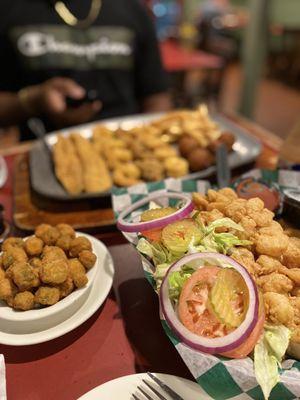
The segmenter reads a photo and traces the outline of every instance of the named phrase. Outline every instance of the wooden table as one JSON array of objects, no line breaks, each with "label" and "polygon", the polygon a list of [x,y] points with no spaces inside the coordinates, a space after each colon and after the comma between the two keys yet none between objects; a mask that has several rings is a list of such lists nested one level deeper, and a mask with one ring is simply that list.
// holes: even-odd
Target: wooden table
[{"label": "wooden table", "polygon": [[[193,379],[180,357],[163,332],[158,315],[158,303],[157,298],[149,284],[144,278],[140,260],[134,249],[124,242],[120,234],[115,232],[108,236],[96,235],[108,245],[115,264],[115,276],[113,288],[103,306],[85,323],[70,333],[50,342],[33,346],[16,348],[0,345],[0,353],[4,354],[6,360],[8,400],[74,400],[91,389],[109,380],[129,374],[146,371],[164,372]],[[237,117],[232,117],[237,123],[262,140],[264,145],[263,151],[257,162],[258,167],[274,167],[281,142],[277,137],[252,123]],[[7,211],[6,217],[11,220],[12,212],[12,168],[14,155],[28,150],[30,143],[4,151],[9,161],[10,178],[4,188],[0,189],[0,203],[3,203]]]}]

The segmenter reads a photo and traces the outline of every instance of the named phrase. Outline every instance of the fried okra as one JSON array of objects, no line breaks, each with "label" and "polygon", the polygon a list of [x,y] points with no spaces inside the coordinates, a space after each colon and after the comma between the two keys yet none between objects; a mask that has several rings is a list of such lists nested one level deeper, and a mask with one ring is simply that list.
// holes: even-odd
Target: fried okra
[{"label": "fried okra", "polygon": [[40,277],[42,281],[43,282],[49,284],[60,284],[64,282],[67,278],[68,276],[68,268],[67,261],[63,259],[56,259],[51,261],[45,262],[43,262],[41,267],[40,270]]},{"label": "fried okra", "polygon": [[12,278],[14,282],[21,291],[26,290],[28,290],[36,287],[39,286],[40,282],[39,277],[37,272],[29,263],[19,262],[18,263],[14,263],[10,269],[10,275]]},{"label": "fried okra", "polygon": [[97,258],[95,254],[92,252],[88,250],[83,250],[83,251],[79,253],[79,261],[83,264],[86,269],[91,269],[95,264]]},{"label": "fried okra", "polygon": [[56,242],[56,246],[60,248],[66,252],[68,252],[70,247],[71,241],[73,240],[71,236],[67,235],[61,235]]},{"label": "fried okra", "polygon": [[17,293],[15,297],[14,298],[13,304],[13,308],[24,311],[26,311],[34,308],[35,303],[34,301],[35,297],[34,294],[28,291],[24,291],[24,292]]},{"label": "fried okra", "polygon": [[61,223],[61,224],[56,225],[56,228],[59,232],[61,236],[68,236],[72,238],[75,238],[76,235],[74,230],[73,227],[67,224],[65,224]]},{"label": "fried okra", "polygon": [[35,233],[36,237],[40,238],[46,245],[55,245],[56,242],[60,235],[60,233],[58,229],[47,224],[41,224],[36,228]]},{"label": "fried okra", "polygon": [[68,260],[68,262],[70,274],[76,287],[80,288],[86,285],[88,281],[88,279],[86,275],[84,266],[82,264],[78,259],[77,260],[76,258]]},{"label": "fried okra", "polygon": [[66,280],[61,284],[56,286],[59,290],[60,294],[60,298],[63,298],[68,296],[74,289],[74,284],[72,279],[69,275]]},{"label": "fried okra", "polygon": [[10,247],[5,251],[3,252],[2,257],[2,264],[4,269],[8,268],[13,264],[17,262],[27,262],[28,258],[25,252],[22,248],[16,247]]},{"label": "fried okra", "polygon": [[40,255],[43,249],[44,244],[42,240],[36,237],[29,237],[25,242],[25,249],[26,253],[30,256],[36,256]]},{"label": "fried okra", "polygon": [[50,306],[55,304],[59,301],[60,297],[60,293],[58,288],[46,286],[42,286],[41,285],[35,294],[35,303],[37,303],[46,306]]},{"label": "fried okra", "polygon": [[92,249],[92,247],[90,241],[85,237],[78,237],[74,239],[73,239],[70,244],[70,250],[69,250],[71,258],[72,257],[77,257],[81,251],[82,252],[83,250],[87,250],[91,251]]},{"label": "fried okra", "polygon": [[6,278],[0,281],[0,299],[3,300],[7,301],[12,300],[14,296],[17,292],[17,289],[11,279],[7,278]]},{"label": "fried okra", "polygon": [[56,246],[45,246],[43,250],[42,257],[43,262],[48,262],[61,259],[61,260],[65,260],[67,259],[66,255],[62,249]]},{"label": "fried okra", "polygon": [[24,246],[24,242],[22,238],[12,237],[10,237],[5,240],[2,245],[2,251],[6,251],[7,250],[11,247],[16,247],[23,248]]}]

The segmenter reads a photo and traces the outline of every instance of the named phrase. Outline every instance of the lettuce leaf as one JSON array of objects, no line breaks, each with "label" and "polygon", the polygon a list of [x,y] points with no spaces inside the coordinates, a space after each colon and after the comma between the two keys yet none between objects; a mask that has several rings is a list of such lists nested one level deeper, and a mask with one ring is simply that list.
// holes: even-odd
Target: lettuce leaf
[{"label": "lettuce leaf", "polygon": [[279,375],[278,366],[280,366],[283,357],[286,352],[290,338],[290,330],[284,326],[280,325],[281,326],[266,324],[263,335],[255,347],[254,352],[254,369],[256,378],[263,392],[265,400],[267,400],[273,388],[279,381]]},{"label": "lettuce leaf", "polygon": [[170,298],[176,302],[178,301],[182,288],[184,284],[191,276],[195,271],[195,269],[186,265],[182,267],[181,271],[177,271],[170,274],[169,279],[169,292]]},{"label": "lettuce leaf", "polygon": [[244,231],[244,228],[240,225],[236,223],[231,219],[227,217],[223,218],[221,218],[210,223],[206,229],[206,230],[208,233],[213,231],[217,228],[222,227],[230,228],[239,231]]}]

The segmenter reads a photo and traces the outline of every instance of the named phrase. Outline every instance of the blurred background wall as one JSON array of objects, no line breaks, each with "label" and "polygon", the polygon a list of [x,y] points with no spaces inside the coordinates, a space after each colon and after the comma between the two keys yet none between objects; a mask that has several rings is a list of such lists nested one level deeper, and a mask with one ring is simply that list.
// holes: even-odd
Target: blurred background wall
[{"label": "blurred background wall", "polygon": [[172,71],[173,92],[176,104],[180,106],[192,106],[201,101],[208,101],[225,113],[240,112],[284,138],[299,117],[300,103],[300,0],[154,0],[147,3],[153,15],[159,39],[163,41],[171,40],[191,52],[202,52],[202,55],[213,55],[218,56],[223,67],[219,69],[204,63],[202,68],[187,68],[184,72]]}]

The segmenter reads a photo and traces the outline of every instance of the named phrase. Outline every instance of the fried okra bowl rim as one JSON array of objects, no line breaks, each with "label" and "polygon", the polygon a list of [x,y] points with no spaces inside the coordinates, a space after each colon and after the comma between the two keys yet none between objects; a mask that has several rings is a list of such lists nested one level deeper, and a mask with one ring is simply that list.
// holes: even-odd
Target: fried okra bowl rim
[{"label": "fried okra bowl rim", "polygon": [[[97,272],[99,266],[101,262],[101,254],[103,253],[102,248],[105,246],[99,240],[85,233],[76,231],[76,237],[86,237],[91,243],[93,252],[97,257],[95,265],[90,269],[86,273],[88,280],[87,284],[84,287],[76,289],[67,296],[53,305],[33,309],[24,311],[14,309],[7,305],[5,301],[0,300],[0,321],[21,322],[25,322],[37,320],[41,318],[53,316],[72,306],[77,300],[79,309],[88,296],[84,296],[89,293]],[[29,237],[35,237],[33,235]],[[23,239],[30,238],[27,237]]]}]

